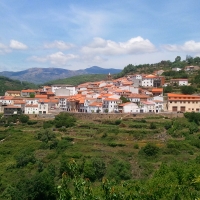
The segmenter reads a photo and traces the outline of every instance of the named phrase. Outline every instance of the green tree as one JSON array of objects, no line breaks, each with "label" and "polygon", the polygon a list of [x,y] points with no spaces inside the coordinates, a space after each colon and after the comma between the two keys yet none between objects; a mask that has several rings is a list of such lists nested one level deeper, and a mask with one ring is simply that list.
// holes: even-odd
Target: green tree
[{"label": "green tree", "polygon": [[175,59],[175,62],[180,62],[181,61],[181,57],[179,56],[178,55]]},{"label": "green tree", "polygon": [[131,101],[123,96],[120,97],[120,98],[122,101],[122,103],[130,102]]},{"label": "green tree", "polygon": [[181,86],[181,88],[180,88],[182,93],[185,94],[191,94],[195,93],[195,88],[191,86]]},{"label": "green tree", "polygon": [[23,114],[19,116],[19,121],[22,123],[27,123],[29,120],[29,116],[27,115],[23,115]]},{"label": "green tree", "polygon": [[72,116],[67,113],[63,113],[65,112],[59,114],[55,117],[54,122],[56,127],[59,128],[63,126],[67,128],[68,127],[74,126],[76,121],[76,119]]},{"label": "green tree", "polygon": [[35,93],[30,93],[30,98],[35,98]]},{"label": "green tree", "polygon": [[156,156],[159,152],[160,148],[159,150],[159,147],[158,147],[154,144],[149,143],[141,149],[142,153],[143,151],[145,155],[151,157],[152,156]]}]

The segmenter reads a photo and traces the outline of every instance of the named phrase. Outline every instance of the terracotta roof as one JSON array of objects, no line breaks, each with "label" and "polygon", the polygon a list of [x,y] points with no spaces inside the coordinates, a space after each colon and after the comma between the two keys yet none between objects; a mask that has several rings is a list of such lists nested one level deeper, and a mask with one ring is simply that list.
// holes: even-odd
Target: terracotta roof
[{"label": "terracotta roof", "polygon": [[9,96],[4,96],[3,99],[6,100],[11,100],[15,97]]},{"label": "terracotta roof", "polygon": [[150,96],[141,94],[133,93],[127,96],[130,98],[140,98],[145,99],[150,98],[148,97]]},{"label": "terracotta roof", "polygon": [[39,101],[37,102],[42,103],[47,103],[51,100],[47,99],[39,99]]},{"label": "terracotta roof", "polygon": [[171,93],[167,93],[167,96],[170,97],[188,97],[193,98],[191,97],[196,98],[200,98],[200,96],[196,95],[189,95],[181,94]]},{"label": "terracotta roof", "polygon": [[171,79],[171,81],[188,81],[188,79]]},{"label": "terracotta roof", "polygon": [[121,107],[131,104],[138,105],[136,104],[131,102],[127,102],[125,103],[119,104],[119,106],[123,106]]},{"label": "terracotta roof", "polygon": [[3,107],[5,108],[20,108],[22,107],[11,105],[7,106]]},{"label": "terracotta roof", "polygon": [[88,105],[91,106],[102,107],[102,103],[96,102],[94,102]]},{"label": "terracotta roof", "polygon": [[37,91],[33,89],[28,89],[26,90],[21,90],[21,92],[26,93],[33,93]]},{"label": "terracotta roof", "polygon": [[150,105],[154,105],[156,103],[152,101],[142,101],[143,104]]},{"label": "terracotta roof", "polygon": [[112,98],[106,98],[103,100],[108,101],[116,101],[120,99]]},{"label": "terracotta roof", "polygon": [[25,107],[38,107],[38,105],[36,104],[29,104],[25,105]]},{"label": "terracotta roof", "polygon": [[47,95],[35,95],[35,98],[42,98],[46,99],[47,97]]},{"label": "terracotta roof", "polygon": [[154,88],[153,87],[152,92],[163,92],[163,88]]},{"label": "terracotta roof", "polygon": [[25,104],[26,102],[22,100],[14,100],[14,104]]},{"label": "terracotta roof", "polygon": [[21,91],[6,91],[6,93],[21,93]]}]

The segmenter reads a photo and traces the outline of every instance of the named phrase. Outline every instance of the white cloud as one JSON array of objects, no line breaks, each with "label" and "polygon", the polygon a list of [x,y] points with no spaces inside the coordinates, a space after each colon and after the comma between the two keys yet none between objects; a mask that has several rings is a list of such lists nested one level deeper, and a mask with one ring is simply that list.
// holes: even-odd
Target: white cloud
[{"label": "white cloud", "polygon": [[11,49],[24,50],[28,48],[26,45],[20,42],[15,40],[11,40],[10,43],[10,47]]},{"label": "white cloud", "polygon": [[196,42],[193,40],[189,40],[191,41],[187,41],[182,45],[164,45],[163,48],[169,51],[173,51],[178,52],[176,51],[183,52],[187,52],[200,53],[200,42]]},{"label": "white cloud", "polygon": [[74,45],[69,43],[66,43],[62,41],[55,41],[51,43],[44,44],[44,48],[48,49],[55,48],[62,50],[70,49],[70,48],[74,47]]},{"label": "white cloud", "polygon": [[102,63],[108,60],[108,59],[101,56],[95,55],[97,56],[94,56],[90,54],[84,54],[86,55],[82,55],[80,58],[80,62],[89,63],[95,63],[93,65]]},{"label": "white cloud", "polygon": [[1,43],[0,44],[0,52],[1,54],[6,53],[8,53],[12,51],[9,49],[10,48],[5,45]]},{"label": "white cloud", "polygon": [[59,66],[65,65],[69,62],[67,61],[73,60],[77,58],[78,58],[78,56],[73,54],[65,54],[61,52],[56,52],[56,53],[42,57],[40,57],[34,56],[28,59],[28,60],[32,60],[33,61],[45,63],[46,62],[50,62],[52,65]]},{"label": "white cloud", "polygon": [[142,37],[138,36],[139,37],[132,38],[129,40],[125,42],[117,42],[119,43],[109,40],[105,40],[101,38],[94,38],[92,43],[82,48],[82,53],[87,54],[93,54],[112,55],[119,55],[132,54],[136,54],[151,53],[156,51],[156,49],[154,45],[147,39],[143,39]]}]

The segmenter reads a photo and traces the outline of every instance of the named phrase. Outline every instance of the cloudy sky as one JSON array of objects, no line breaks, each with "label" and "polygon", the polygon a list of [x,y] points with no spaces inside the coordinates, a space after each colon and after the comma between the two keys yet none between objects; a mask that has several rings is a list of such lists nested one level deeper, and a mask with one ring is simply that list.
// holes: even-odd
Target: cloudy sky
[{"label": "cloudy sky", "polygon": [[82,69],[93,66],[99,66],[105,68],[117,68],[122,69],[129,64],[137,64],[154,63],[164,60],[169,60],[174,61],[176,56],[180,56],[184,60],[187,55],[196,56],[200,56],[200,11],[200,0],[169,0],[165,1],[153,0],[103,0],[99,1],[85,0],[65,0],[61,1],[53,0],[0,0],[0,71],[10,70],[14,71],[18,71],[34,67],[56,67],[74,70],[78,69]]}]

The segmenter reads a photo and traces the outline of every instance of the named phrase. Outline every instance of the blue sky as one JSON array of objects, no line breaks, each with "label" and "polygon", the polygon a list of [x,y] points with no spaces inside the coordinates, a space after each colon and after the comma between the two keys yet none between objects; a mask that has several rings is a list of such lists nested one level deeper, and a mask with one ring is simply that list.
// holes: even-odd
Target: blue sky
[{"label": "blue sky", "polygon": [[99,1],[83,0],[66,0],[62,1],[50,0],[36,0],[32,1],[26,0],[0,0],[0,71],[19,71],[34,67],[52,67],[63,68],[73,70],[82,69],[93,66],[98,66],[106,68],[117,68],[122,69],[129,64],[136,64],[155,63],[164,60],[169,60],[174,61],[176,56],[180,56],[184,60],[187,55],[196,56],[200,56],[200,14],[199,10],[200,4],[200,0],[171,0],[165,1],[151,0],[103,0]]}]

